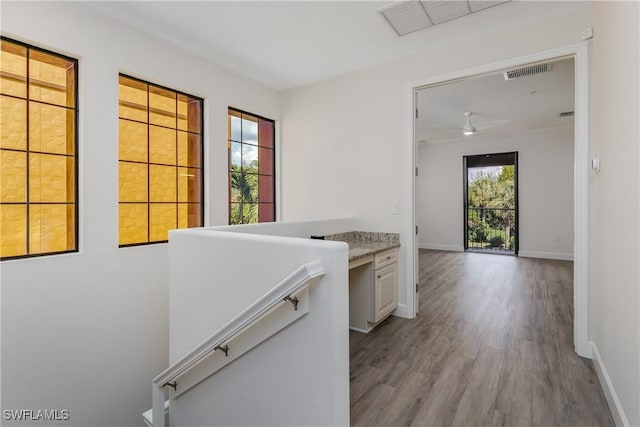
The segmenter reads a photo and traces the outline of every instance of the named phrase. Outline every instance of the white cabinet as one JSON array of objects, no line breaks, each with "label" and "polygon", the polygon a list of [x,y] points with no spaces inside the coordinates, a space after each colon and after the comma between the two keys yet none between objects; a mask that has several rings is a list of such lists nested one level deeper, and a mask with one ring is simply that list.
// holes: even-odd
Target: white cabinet
[{"label": "white cabinet", "polygon": [[398,264],[395,262],[382,268],[375,270],[374,285],[374,300],[372,305],[371,322],[378,322],[383,319],[393,311],[397,307],[398,299]]},{"label": "white cabinet", "polygon": [[389,315],[397,308],[398,302],[398,249],[394,248],[350,262],[349,281],[350,290],[349,294],[350,302],[349,324],[351,329],[363,332],[368,332]]}]

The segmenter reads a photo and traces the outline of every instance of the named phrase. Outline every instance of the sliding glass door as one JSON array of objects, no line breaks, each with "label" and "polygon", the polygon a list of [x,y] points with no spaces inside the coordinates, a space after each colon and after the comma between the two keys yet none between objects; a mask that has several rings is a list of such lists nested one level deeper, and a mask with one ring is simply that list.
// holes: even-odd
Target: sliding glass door
[{"label": "sliding glass door", "polygon": [[464,224],[464,247],[466,251],[510,254],[518,255],[518,177],[517,172],[518,152],[463,156]]}]

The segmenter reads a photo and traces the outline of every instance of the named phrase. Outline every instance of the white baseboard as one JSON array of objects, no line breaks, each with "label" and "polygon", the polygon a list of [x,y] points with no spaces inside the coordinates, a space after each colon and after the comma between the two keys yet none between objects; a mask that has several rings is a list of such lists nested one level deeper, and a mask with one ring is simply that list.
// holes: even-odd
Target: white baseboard
[{"label": "white baseboard", "polygon": [[[392,313],[393,316],[410,319],[413,317],[409,317],[408,314],[407,305],[405,304],[398,304],[398,306]],[[365,330],[355,327],[349,326],[349,329],[352,330],[359,332],[366,333],[371,332],[366,330]]]},{"label": "white baseboard", "polygon": [[425,249],[445,251],[462,252],[464,252],[464,248],[463,246],[451,245],[437,244],[425,243],[419,243],[418,246],[421,249]]},{"label": "white baseboard", "polygon": [[521,257],[536,258],[549,259],[558,260],[573,261],[575,256],[571,253],[558,253],[554,252],[534,251],[520,250],[517,255]]},{"label": "white baseboard", "polygon": [[591,341],[590,343],[592,348],[593,357],[593,361],[596,371],[598,377],[610,409],[615,422],[616,426],[621,427],[629,427],[630,424],[625,414],[619,399],[603,362],[601,356],[595,343]]},{"label": "white baseboard", "polygon": [[408,308],[406,304],[398,304],[398,306],[392,313],[393,316],[400,317],[409,319],[412,317],[409,317],[408,312]]}]

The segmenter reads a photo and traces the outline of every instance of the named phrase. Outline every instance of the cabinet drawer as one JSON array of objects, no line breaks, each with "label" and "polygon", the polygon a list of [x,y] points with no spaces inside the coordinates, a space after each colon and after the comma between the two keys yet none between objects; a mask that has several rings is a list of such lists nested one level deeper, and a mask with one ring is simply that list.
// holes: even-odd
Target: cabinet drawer
[{"label": "cabinet drawer", "polygon": [[379,253],[375,255],[374,262],[374,269],[382,268],[398,261],[398,248],[393,248]]}]

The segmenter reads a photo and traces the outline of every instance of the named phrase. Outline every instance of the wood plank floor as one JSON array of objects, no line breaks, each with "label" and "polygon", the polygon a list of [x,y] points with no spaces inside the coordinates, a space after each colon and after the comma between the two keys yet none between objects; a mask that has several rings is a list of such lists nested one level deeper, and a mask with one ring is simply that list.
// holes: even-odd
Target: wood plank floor
[{"label": "wood plank floor", "polygon": [[351,363],[351,426],[615,426],[591,361],[577,356],[573,350],[572,337],[573,330],[572,262],[539,260],[500,255],[430,251],[420,250],[420,314],[413,320],[391,317],[369,334],[350,331]]}]

